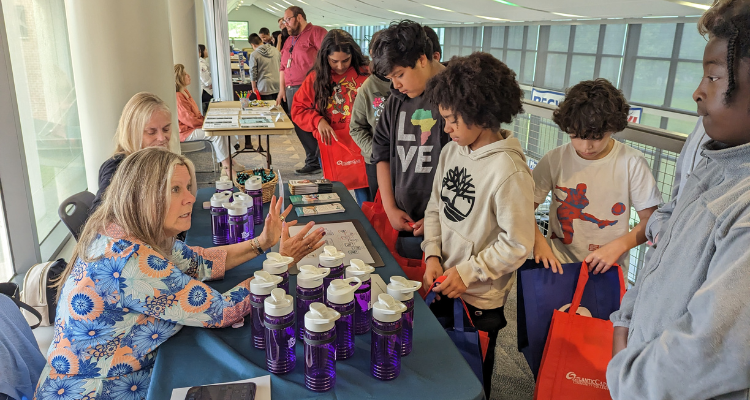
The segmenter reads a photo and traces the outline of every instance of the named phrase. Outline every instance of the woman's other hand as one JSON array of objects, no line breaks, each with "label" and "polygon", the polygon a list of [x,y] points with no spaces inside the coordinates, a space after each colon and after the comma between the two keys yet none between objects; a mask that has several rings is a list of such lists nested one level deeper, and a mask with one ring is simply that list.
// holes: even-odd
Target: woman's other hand
[{"label": "woman's other hand", "polygon": [[297,221],[290,221],[284,223],[282,227],[281,242],[279,252],[280,254],[294,258],[294,263],[298,263],[303,258],[312,252],[323,246],[326,243],[322,239],[325,234],[324,229],[320,228],[310,232],[316,223],[311,221],[307,224],[295,235],[290,237],[289,232],[289,227],[296,225]]},{"label": "woman's other hand", "polygon": [[279,242],[281,236],[283,220],[290,212],[293,205],[289,205],[283,212],[281,211],[282,201],[277,201],[276,196],[273,196],[271,200],[268,214],[265,219],[265,225],[263,230],[258,239],[262,248],[265,250],[270,248]]}]

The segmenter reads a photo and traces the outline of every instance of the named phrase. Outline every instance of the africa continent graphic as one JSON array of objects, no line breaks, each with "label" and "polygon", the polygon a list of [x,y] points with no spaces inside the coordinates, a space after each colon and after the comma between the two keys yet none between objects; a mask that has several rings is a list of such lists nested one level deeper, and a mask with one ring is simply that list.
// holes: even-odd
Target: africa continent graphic
[{"label": "africa continent graphic", "polygon": [[411,118],[411,123],[416,126],[420,126],[421,134],[420,138],[421,140],[421,145],[424,145],[430,136],[431,134],[431,128],[435,125],[437,121],[432,116],[432,111],[423,109],[417,109],[413,114]]}]

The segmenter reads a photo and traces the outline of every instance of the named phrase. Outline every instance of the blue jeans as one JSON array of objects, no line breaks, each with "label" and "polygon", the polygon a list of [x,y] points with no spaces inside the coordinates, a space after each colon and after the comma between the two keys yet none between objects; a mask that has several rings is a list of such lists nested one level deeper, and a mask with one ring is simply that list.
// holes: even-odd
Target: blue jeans
[{"label": "blue jeans", "polygon": [[370,194],[369,188],[360,188],[358,189],[354,189],[355,199],[357,203],[360,207],[362,206],[363,202],[370,201],[372,201]]}]

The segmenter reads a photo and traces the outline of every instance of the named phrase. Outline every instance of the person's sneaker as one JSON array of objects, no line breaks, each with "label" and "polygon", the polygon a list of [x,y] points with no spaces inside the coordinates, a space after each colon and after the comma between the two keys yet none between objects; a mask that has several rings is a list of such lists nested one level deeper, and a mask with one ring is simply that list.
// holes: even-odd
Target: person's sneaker
[{"label": "person's sneaker", "polygon": [[316,174],[322,172],[321,168],[319,166],[315,166],[305,165],[305,166],[301,168],[296,170],[295,172],[299,174]]}]

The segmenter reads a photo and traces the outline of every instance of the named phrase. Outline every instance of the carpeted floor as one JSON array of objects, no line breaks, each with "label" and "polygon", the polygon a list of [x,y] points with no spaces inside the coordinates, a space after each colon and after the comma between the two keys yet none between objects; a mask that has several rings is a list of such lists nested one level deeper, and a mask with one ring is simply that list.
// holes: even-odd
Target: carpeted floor
[{"label": "carpeted floor", "polygon": [[[490,400],[524,400],[533,398],[534,381],[533,376],[522,354],[517,351],[517,308],[516,285],[514,284],[505,307],[505,313],[508,324],[499,334],[496,350],[492,395]],[[293,172],[304,165],[305,152],[296,136],[293,132],[287,135],[271,136],[272,168],[280,172],[282,180],[320,178],[323,174],[311,175],[302,175]],[[196,164],[198,188],[213,186],[215,181],[219,178],[219,172],[210,172],[212,160],[210,147],[206,146],[203,150],[185,154],[189,158]],[[256,153],[243,153],[236,156],[236,160],[248,168],[266,167],[266,161],[264,157]],[[258,143],[258,137],[252,137],[253,145],[257,147]],[[265,148],[265,137],[262,144]]]}]

